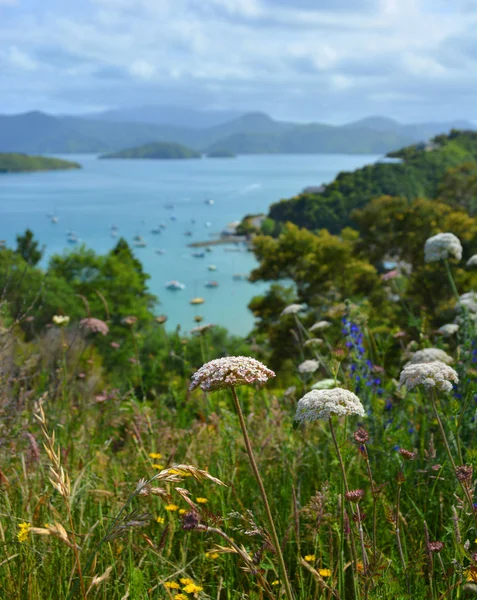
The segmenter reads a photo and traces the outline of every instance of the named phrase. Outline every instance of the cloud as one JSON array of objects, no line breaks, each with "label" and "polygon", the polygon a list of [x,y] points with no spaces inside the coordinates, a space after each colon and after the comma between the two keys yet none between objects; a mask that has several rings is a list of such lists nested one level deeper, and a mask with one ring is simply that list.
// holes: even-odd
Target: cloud
[{"label": "cloud", "polygon": [[[0,54],[1,66],[7,66],[8,82],[0,99],[0,110],[40,108],[44,110],[80,112],[94,106],[110,107],[158,102],[268,111],[276,117],[337,122],[377,113],[407,120],[451,118],[455,115],[474,119],[477,102],[477,0],[357,0],[147,0],[79,0],[72,5],[56,0],[44,0],[27,13],[14,5],[5,10],[8,17],[0,22],[0,35],[7,50]],[[441,94],[442,104],[436,102],[435,94]]]}]

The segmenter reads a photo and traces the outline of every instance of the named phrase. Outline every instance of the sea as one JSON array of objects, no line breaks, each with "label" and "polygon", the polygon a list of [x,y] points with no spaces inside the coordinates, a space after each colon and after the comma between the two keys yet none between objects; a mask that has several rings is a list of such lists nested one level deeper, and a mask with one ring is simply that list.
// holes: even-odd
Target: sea
[{"label": "sea", "polygon": [[[297,195],[306,187],[331,182],[340,171],[350,171],[381,159],[376,155],[245,155],[231,159],[153,160],[98,159],[96,155],[54,155],[81,163],[81,170],[0,175],[0,240],[5,240],[9,247],[15,247],[15,236],[29,227],[46,250],[41,266],[46,267],[50,255],[69,251],[83,243],[100,254],[111,250],[121,235],[130,243],[150,277],[149,288],[158,298],[156,313],[167,315],[169,331],[179,326],[184,333],[195,326],[194,315],[203,316],[203,323],[220,324],[236,335],[245,335],[253,328],[254,318],[247,306],[253,296],[263,294],[269,283],[250,283],[246,277],[257,264],[253,254],[242,244],[210,246],[211,252],[189,247],[190,243],[217,239],[221,231],[247,214],[266,212],[270,204]],[[172,279],[185,286],[179,290],[170,290],[166,286]],[[203,298],[203,304],[190,304],[192,298]],[[134,247],[138,235],[145,247]],[[69,235],[78,242],[68,241]]]}]

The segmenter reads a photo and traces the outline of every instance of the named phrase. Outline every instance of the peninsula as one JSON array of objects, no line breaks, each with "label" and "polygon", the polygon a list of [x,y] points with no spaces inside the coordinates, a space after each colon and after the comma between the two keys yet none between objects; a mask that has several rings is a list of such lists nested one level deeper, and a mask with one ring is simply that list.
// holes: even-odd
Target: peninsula
[{"label": "peninsula", "polygon": [[79,163],[64,160],[60,159],[42,156],[34,156],[18,153],[0,153],[0,173],[16,173],[42,171],[59,170],[78,169],[82,167]]}]

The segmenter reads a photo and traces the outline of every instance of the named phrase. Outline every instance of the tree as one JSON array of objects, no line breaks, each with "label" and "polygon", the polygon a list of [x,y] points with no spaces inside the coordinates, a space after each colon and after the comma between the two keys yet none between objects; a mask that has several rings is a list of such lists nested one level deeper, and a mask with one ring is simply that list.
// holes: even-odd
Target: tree
[{"label": "tree", "polygon": [[29,265],[34,266],[38,264],[42,258],[45,249],[44,246],[40,249],[39,242],[35,240],[33,232],[29,229],[26,229],[25,234],[16,236],[17,246],[15,252],[21,256]]}]

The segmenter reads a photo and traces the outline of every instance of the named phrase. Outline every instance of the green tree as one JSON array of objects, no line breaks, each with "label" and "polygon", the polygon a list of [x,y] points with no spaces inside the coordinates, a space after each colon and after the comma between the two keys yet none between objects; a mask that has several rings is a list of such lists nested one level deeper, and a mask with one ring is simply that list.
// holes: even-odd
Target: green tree
[{"label": "green tree", "polygon": [[19,254],[29,265],[34,266],[38,264],[42,258],[45,249],[44,247],[40,248],[39,243],[34,237],[33,233],[30,229],[26,229],[25,234],[16,236],[17,246],[15,252]]}]

